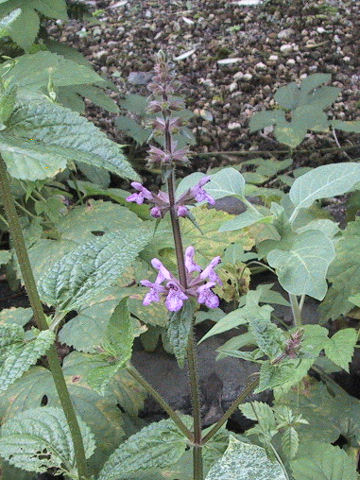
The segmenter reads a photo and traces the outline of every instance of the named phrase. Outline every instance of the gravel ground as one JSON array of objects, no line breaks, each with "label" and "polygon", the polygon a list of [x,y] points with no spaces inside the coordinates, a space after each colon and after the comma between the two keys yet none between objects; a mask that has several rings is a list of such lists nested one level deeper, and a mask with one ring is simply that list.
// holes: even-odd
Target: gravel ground
[{"label": "gravel ground", "polygon": [[[358,118],[360,70],[360,1],[319,0],[315,1],[295,0],[271,0],[258,7],[239,6],[240,1],[220,0],[142,0],[102,1],[87,1],[91,11],[103,10],[95,24],[73,20],[65,25],[50,25],[49,30],[51,35],[76,47],[90,60],[96,69],[111,78],[120,90],[113,94],[115,99],[127,92],[138,92],[139,88],[127,80],[131,72],[151,72],[154,53],[163,48],[171,59],[193,50],[187,58],[175,62],[178,73],[183,82],[188,107],[197,114],[191,125],[199,141],[197,151],[282,148],[270,138],[258,133],[249,135],[248,120],[255,111],[266,109],[274,103],[273,96],[277,88],[291,81],[299,81],[307,75],[317,72],[332,74],[332,85],[340,87],[342,92],[330,114],[336,118],[349,120]],[[115,138],[123,140],[114,127],[114,116],[89,105],[88,116]],[[329,136],[309,135],[302,147],[334,146],[334,142]],[[233,63],[217,63],[231,58]],[[329,156],[322,161],[332,161]],[[340,132],[340,141],[345,139]]]}]

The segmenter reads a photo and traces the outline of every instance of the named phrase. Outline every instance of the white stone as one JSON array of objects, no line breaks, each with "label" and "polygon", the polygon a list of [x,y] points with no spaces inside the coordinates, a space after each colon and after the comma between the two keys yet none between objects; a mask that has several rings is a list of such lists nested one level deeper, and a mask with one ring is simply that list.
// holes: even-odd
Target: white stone
[{"label": "white stone", "polygon": [[351,60],[352,59],[348,56],[345,56],[343,59],[344,62],[349,63]]},{"label": "white stone", "polygon": [[267,66],[262,62],[260,62],[256,64],[255,67],[258,70],[266,70],[267,68]]},{"label": "white stone", "polygon": [[289,29],[285,29],[279,32],[277,36],[280,40],[281,39],[285,40],[290,38],[295,32],[292,28],[287,28]]},{"label": "white stone", "polygon": [[233,91],[237,90],[238,87],[237,82],[234,82],[230,84],[229,87],[228,86],[230,92],[235,92]]},{"label": "white stone", "polygon": [[242,78],[244,81],[248,81],[252,80],[253,76],[253,75],[249,73],[245,73],[247,74],[244,74]]},{"label": "white stone", "polygon": [[242,79],[244,75],[243,72],[238,72],[234,74],[233,78],[236,82],[237,81]]},{"label": "white stone", "polygon": [[280,47],[280,51],[285,54],[289,54],[289,53],[293,52],[294,48],[293,50],[293,45],[289,44],[285,44]]},{"label": "white stone", "polygon": [[294,66],[296,63],[297,62],[293,59],[291,58],[287,60],[286,64],[290,66]]},{"label": "white stone", "polygon": [[231,130],[233,130],[241,128],[241,124],[238,122],[230,122],[228,125],[228,129]]},{"label": "white stone", "polygon": [[325,33],[326,32],[325,28],[321,27],[318,27],[317,30],[318,33],[321,34]]}]

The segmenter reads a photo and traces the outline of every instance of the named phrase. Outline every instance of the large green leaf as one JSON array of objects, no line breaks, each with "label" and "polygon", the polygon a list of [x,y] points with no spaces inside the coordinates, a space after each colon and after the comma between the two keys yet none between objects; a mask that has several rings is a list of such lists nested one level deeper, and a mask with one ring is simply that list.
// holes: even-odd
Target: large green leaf
[{"label": "large green leaf", "polygon": [[212,466],[205,480],[267,480],[286,480],[286,477],[279,463],[270,461],[267,456],[265,449],[258,446],[247,443],[237,440],[234,436],[230,436],[229,446],[221,459]]},{"label": "large green leaf", "polygon": [[321,166],[314,169],[297,178],[293,184],[289,193],[291,201],[297,209],[310,207],[315,200],[325,198],[341,195],[351,190],[356,183],[360,182],[360,164],[353,162],[346,162]]},{"label": "large green leaf", "polygon": [[[125,424],[124,419],[126,414],[137,415],[139,409],[143,407],[144,393],[139,385],[128,375],[122,372],[114,378],[111,389],[102,397],[89,387],[86,380],[89,371],[95,366],[91,356],[73,352],[65,358],[63,366],[65,378],[76,412],[89,427],[95,436],[97,447],[96,451],[90,462],[91,472],[97,472],[107,457],[119,444],[124,435]],[[48,406],[60,407],[60,403],[51,374],[48,370],[42,367],[33,367],[15,382],[4,394],[0,395],[0,416],[4,421],[22,411],[42,406],[45,399]],[[126,413],[122,413],[118,406],[118,403]]]},{"label": "large green leaf", "polygon": [[0,329],[2,324],[15,324],[23,327],[30,321],[33,316],[33,312],[31,308],[13,307],[7,309],[3,309],[0,313]]},{"label": "large green leaf", "polygon": [[296,459],[291,462],[293,473],[295,480],[357,480],[358,476],[355,463],[346,453],[346,452],[338,447],[333,446],[329,444],[317,442],[309,442],[300,448],[300,452]]},{"label": "large green leaf", "polygon": [[354,222],[350,222],[344,231],[342,236],[336,244],[336,255],[335,259],[330,266],[328,274],[328,280],[332,283],[324,300],[320,306],[321,315],[323,319],[335,319],[347,313],[353,308],[353,304],[347,299],[360,291],[360,277],[358,273],[360,266],[360,253],[359,249],[360,235],[360,219],[357,218]]},{"label": "large green leaf", "polygon": [[174,424],[171,419],[154,423],[144,428],[139,432],[132,436],[113,453],[105,464],[99,475],[98,480],[116,480],[127,479],[137,472],[151,472],[151,470],[173,466],[181,457],[184,453],[187,446],[187,440]]},{"label": "large green leaf", "polygon": [[19,17],[21,13],[21,9],[17,8],[4,17],[0,19],[0,38],[4,36],[8,36],[10,33],[12,23]]},{"label": "large green leaf", "polygon": [[222,198],[226,196],[230,196],[234,195],[239,196],[244,196],[245,184],[244,178],[241,173],[237,170],[231,167],[222,169],[218,172],[210,176],[210,183],[206,184],[205,189],[213,198],[217,199]]},{"label": "large green leaf", "polygon": [[43,299],[48,303],[67,310],[78,309],[87,305],[89,301],[102,291],[111,286],[116,280],[131,264],[139,253],[150,240],[152,233],[144,227],[134,235],[134,230],[120,231],[103,235],[76,248],[54,264],[44,277],[40,280],[39,291]]},{"label": "large green leaf", "polygon": [[31,339],[25,338],[25,332],[19,325],[13,324],[2,324],[0,327],[0,391],[4,391],[17,379],[33,365],[34,365],[41,356],[45,355],[50,346],[52,345],[55,339],[54,333],[48,330],[40,332],[38,335]]},{"label": "large green leaf", "polygon": [[119,146],[110,140],[91,123],[77,113],[53,103],[45,96],[39,93],[23,91],[18,97],[16,107],[7,124],[7,128],[0,133],[0,150],[8,166],[10,174],[18,178],[29,180],[45,179],[54,175],[59,171],[64,170],[69,161],[79,161],[103,168],[124,177],[131,178],[139,178],[125,159]]},{"label": "large green leaf", "polygon": [[250,209],[246,210],[246,211],[232,219],[226,222],[220,227],[219,231],[222,232],[239,230],[252,225],[259,223],[271,223],[273,218],[272,216],[268,215],[263,215],[259,212],[256,212]]},{"label": "large green leaf", "polygon": [[38,13],[40,13],[48,17],[66,20],[67,18],[67,9],[65,0],[26,0],[26,3],[22,0],[9,0],[0,5],[0,18],[8,14],[15,9],[21,8],[21,13],[18,17],[12,24],[9,34],[14,41],[22,48],[26,50],[29,50],[35,40],[36,36],[38,32],[40,23]]},{"label": "large green leaf", "polygon": [[307,231],[292,237],[290,243],[285,241],[281,242],[271,242],[279,247],[273,250],[267,255],[267,259],[270,265],[276,269],[279,281],[283,288],[291,294],[300,295],[306,294],[320,300],[324,299],[327,289],[326,276],[329,265],[335,257],[335,251],[333,243],[326,235],[319,231]]},{"label": "large green leaf", "polygon": [[87,84],[88,83],[105,83],[104,79],[88,66],[82,65],[51,52],[47,51],[41,51],[34,54],[26,54],[15,59],[15,66],[9,70],[9,66],[6,62],[2,67],[6,74],[4,78],[9,81],[13,86],[24,87],[30,90],[37,90],[48,85],[49,77],[53,81],[54,85],[59,87],[63,86]]},{"label": "large green leaf", "polygon": [[[59,408],[41,407],[22,412],[7,421],[2,427],[0,441],[0,456],[13,465],[26,471],[42,473],[54,467],[58,472],[64,472],[76,475],[76,465],[73,444],[69,428],[63,411]],[[80,427],[84,444],[86,458],[91,457],[95,449],[95,442],[89,428],[79,419]]]},{"label": "large green leaf", "polygon": [[283,110],[275,109],[273,110],[257,112],[251,117],[249,127],[250,125],[250,131],[251,133],[264,128],[275,124],[280,123],[285,121],[285,114]]}]

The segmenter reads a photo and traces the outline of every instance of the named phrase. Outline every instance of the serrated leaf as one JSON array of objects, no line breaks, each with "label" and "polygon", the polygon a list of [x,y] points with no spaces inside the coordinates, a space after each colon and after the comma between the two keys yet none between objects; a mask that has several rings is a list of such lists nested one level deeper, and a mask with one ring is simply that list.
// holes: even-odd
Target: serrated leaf
[{"label": "serrated leaf", "polygon": [[330,264],[335,257],[335,249],[332,241],[320,231],[307,231],[293,237],[289,243],[283,241],[283,249],[281,243],[278,243],[279,247],[271,251],[267,256],[268,264],[276,269],[280,284],[287,291],[292,294],[299,295],[305,294],[320,300],[324,298],[327,290],[326,275]]},{"label": "serrated leaf", "polygon": [[135,140],[138,145],[143,145],[149,138],[152,132],[151,129],[142,127],[140,124],[133,119],[126,116],[120,116],[115,120],[115,124],[118,129]]},{"label": "serrated leaf", "polygon": [[114,113],[119,113],[119,108],[114,100],[105,93],[100,87],[92,85],[80,85],[75,87],[74,88],[75,92],[79,95],[88,99],[93,103],[109,112]]},{"label": "serrated leaf", "polygon": [[245,182],[244,178],[241,173],[237,170],[231,167],[222,169],[218,172],[210,176],[210,182],[206,184],[204,188],[210,196],[211,195],[214,199],[224,198],[222,197],[235,195],[238,196],[243,196],[245,188]]},{"label": "serrated leaf", "polygon": [[314,169],[297,178],[290,189],[289,195],[292,202],[297,209],[310,207],[315,200],[341,195],[351,190],[355,184],[360,181],[360,164],[353,162],[346,162],[321,166]]},{"label": "serrated leaf", "polygon": [[[112,451],[117,447],[124,436],[124,414],[137,415],[139,409],[143,408],[144,393],[139,385],[132,378],[122,372],[114,378],[110,389],[105,396],[101,396],[91,389],[86,382],[87,373],[95,366],[91,356],[73,352],[64,359],[63,369],[66,381],[74,407],[77,413],[90,428],[95,436],[97,447],[96,451],[89,461],[89,467],[92,473],[96,473]],[[61,407],[50,371],[42,367],[32,367],[21,379],[16,381],[4,394],[0,395],[0,415],[4,421],[22,411],[41,406],[45,398],[49,407]],[[125,410],[125,414],[119,409],[118,404]]]},{"label": "serrated leaf", "polygon": [[11,24],[18,18],[21,13],[21,9],[17,8],[4,17],[0,18],[0,38],[9,35],[10,31]]},{"label": "serrated leaf", "polygon": [[132,436],[113,453],[105,464],[99,475],[98,480],[116,480],[127,479],[133,474],[137,472],[145,472],[149,470],[170,467],[179,460],[184,453],[187,446],[187,440],[170,419],[154,423],[144,428],[139,432]]},{"label": "serrated leaf", "polygon": [[0,329],[2,324],[15,324],[23,327],[30,321],[33,316],[33,312],[31,308],[12,307],[10,308],[1,310],[0,315]]},{"label": "serrated leaf", "polygon": [[25,50],[29,50],[35,40],[40,24],[38,12],[43,14],[48,17],[53,18],[58,18],[64,20],[68,19],[67,15],[66,4],[64,0],[27,0],[25,4],[22,0],[10,0],[0,5],[0,17],[1,17],[20,7],[21,9],[21,13],[11,25],[11,28],[9,33],[11,37],[19,46]]},{"label": "serrated leaf", "polygon": [[43,299],[50,304],[69,310],[82,308],[93,298],[102,291],[111,286],[115,281],[131,264],[139,253],[151,239],[151,232],[143,227],[143,231],[138,231],[135,237],[133,229],[106,234],[80,246],[64,256],[60,261],[56,262],[40,281],[38,288]]},{"label": "serrated leaf", "polygon": [[347,299],[352,295],[358,293],[360,289],[360,278],[357,273],[360,266],[360,258],[358,246],[360,239],[360,219],[357,218],[354,222],[349,222],[341,237],[336,244],[336,256],[329,269],[328,276],[328,280],[332,283],[324,300],[320,306],[320,310],[322,319],[334,319],[349,312],[353,307],[352,303]]},{"label": "serrated leaf", "polygon": [[210,470],[205,480],[248,480],[252,479],[261,480],[287,480],[280,466],[277,462],[271,462],[267,457],[265,449],[258,446],[242,442],[231,435],[228,448],[223,456]]},{"label": "serrated leaf", "polygon": [[[71,434],[63,411],[57,408],[41,407],[23,412],[9,420],[2,426],[0,441],[0,456],[13,465],[27,471],[40,473],[45,472],[50,468],[54,468],[61,472],[75,473],[75,458]],[[86,458],[91,457],[95,449],[95,442],[89,428],[79,419],[79,423],[84,444]]]},{"label": "serrated leaf", "polygon": [[145,115],[148,104],[148,98],[145,96],[140,95],[136,94],[127,94],[124,99],[119,102],[121,107],[125,110],[137,114],[141,116]]},{"label": "serrated leaf", "polygon": [[299,447],[299,436],[295,428],[291,426],[287,428],[286,428],[284,432],[282,433],[281,438],[281,443],[282,449],[286,456],[287,456],[291,459],[295,457]]},{"label": "serrated leaf", "polygon": [[325,443],[315,442],[310,442],[301,448],[300,452],[296,459],[291,462],[293,473],[295,480],[357,480],[358,476],[355,464],[351,458],[347,455],[345,451],[337,447]]},{"label": "serrated leaf", "polygon": [[191,301],[186,301],[183,307],[179,312],[175,312],[171,315],[169,323],[167,327],[167,337],[177,359],[180,368],[183,368],[187,353],[188,342],[189,336],[192,326],[194,311],[194,307]]},{"label": "serrated leaf", "polygon": [[347,328],[337,332],[330,338],[325,346],[325,352],[328,358],[349,373],[349,365],[353,356],[356,343],[357,343],[358,335],[356,330],[352,328]]},{"label": "serrated leaf", "polygon": [[12,86],[23,87],[30,90],[39,90],[40,88],[47,87],[50,77],[55,87],[61,87],[73,85],[79,85],[95,83],[105,83],[104,79],[97,74],[93,69],[87,66],[79,64],[54,53],[47,51],[42,51],[32,54],[26,54],[16,58],[14,66],[9,70],[6,63],[2,67],[5,72],[4,79],[9,81]]},{"label": "serrated leaf", "polygon": [[262,352],[272,360],[283,353],[285,342],[285,337],[283,331],[273,323],[271,321],[271,314],[272,308],[266,305],[266,306],[261,307],[261,316],[257,316],[249,319],[249,330],[256,340],[256,344]]},{"label": "serrated leaf", "polygon": [[275,428],[275,418],[272,410],[270,406],[263,402],[253,401],[255,402],[248,402],[239,406],[239,408],[245,417],[249,419],[257,422],[261,421],[262,423],[266,424],[271,428]]},{"label": "serrated leaf", "polygon": [[4,324],[0,326],[0,391],[4,391],[17,379],[33,365],[34,365],[41,356],[45,355],[48,350],[53,343],[55,339],[54,333],[48,330],[40,332],[34,339],[30,340],[25,339],[25,334],[23,330],[19,325],[13,324]]},{"label": "serrated leaf", "polygon": [[7,124],[7,128],[0,136],[0,151],[8,165],[9,170],[12,175],[25,180],[34,180],[47,178],[64,169],[69,161],[79,161],[103,168],[124,177],[131,178],[139,178],[125,159],[119,146],[110,140],[92,124],[77,113],[53,103],[45,96],[35,92],[24,92],[18,97],[16,107]]}]

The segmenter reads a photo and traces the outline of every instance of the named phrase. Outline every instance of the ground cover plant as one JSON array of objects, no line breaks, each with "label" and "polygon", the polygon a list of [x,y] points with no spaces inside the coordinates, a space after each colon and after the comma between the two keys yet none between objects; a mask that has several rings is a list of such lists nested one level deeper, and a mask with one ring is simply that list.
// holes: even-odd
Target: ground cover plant
[{"label": "ground cover plant", "polygon": [[[3,245],[0,258],[10,282],[25,285],[31,308],[7,308],[0,313],[0,453],[3,479],[34,479],[43,474],[81,480],[107,480],[169,478],[173,480],[293,479],[356,480],[359,448],[359,401],[336,384],[334,373],[348,370],[357,345],[358,332],[353,321],[360,305],[357,255],[359,162],[350,161],[291,171],[292,158],[280,161],[259,159],[181,176],[192,157],[186,123],[188,117],[178,81],[162,52],[158,56],[141,112],[149,125],[142,141],[150,143],[147,160],[152,170],[160,174],[159,189],[144,184],[119,147],[77,112],[79,91],[71,91],[68,105],[59,88],[76,85],[97,87],[103,81],[84,63],[66,63],[68,50],[58,46],[56,55],[48,49],[19,56],[2,64],[0,108],[0,181]],[[313,130],[336,136],[336,129],[358,133],[359,122],[329,121],[325,112],[340,91],[329,85],[330,75],[314,74],[301,82],[282,87],[274,96],[280,107],[254,115],[250,125],[254,132],[273,125],[276,140],[293,149]],[[229,331],[235,332],[218,350],[219,357],[236,358],[257,365],[247,384],[223,415],[204,427],[196,346]],[[176,411],[131,364],[135,342],[153,350],[161,337],[162,346],[189,372],[192,416]],[[348,194],[348,223],[342,230],[323,205],[324,201]],[[147,394],[152,395],[167,415],[165,419],[146,425],[138,416]],[[236,216],[212,207],[225,197],[241,202],[245,210]],[[321,322],[308,323],[304,303],[310,297],[320,302]],[[252,424],[239,434],[226,422],[238,411]],[[283,290],[267,283],[254,286],[252,281],[258,271],[270,271]],[[131,181],[131,189],[110,188],[110,173]],[[291,307],[292,319],[285,324],[277,317],[277,306]],[[196,326],[210,321],[212,325],[200,339]],[[266,404],[259,395],[271,391],[274,399]],[[29,73],[29,62],[39,66],[33,76]],[[276,185],[265,188],[261,185],[276,177]],[[128,98],[130,112],[139,97]],[[255,392],[258,396],[256,401],[245,401]],[[71,68],[72,75],[63,75],[65,68]],[[59,343],[68,346],[64,355]]]}]

